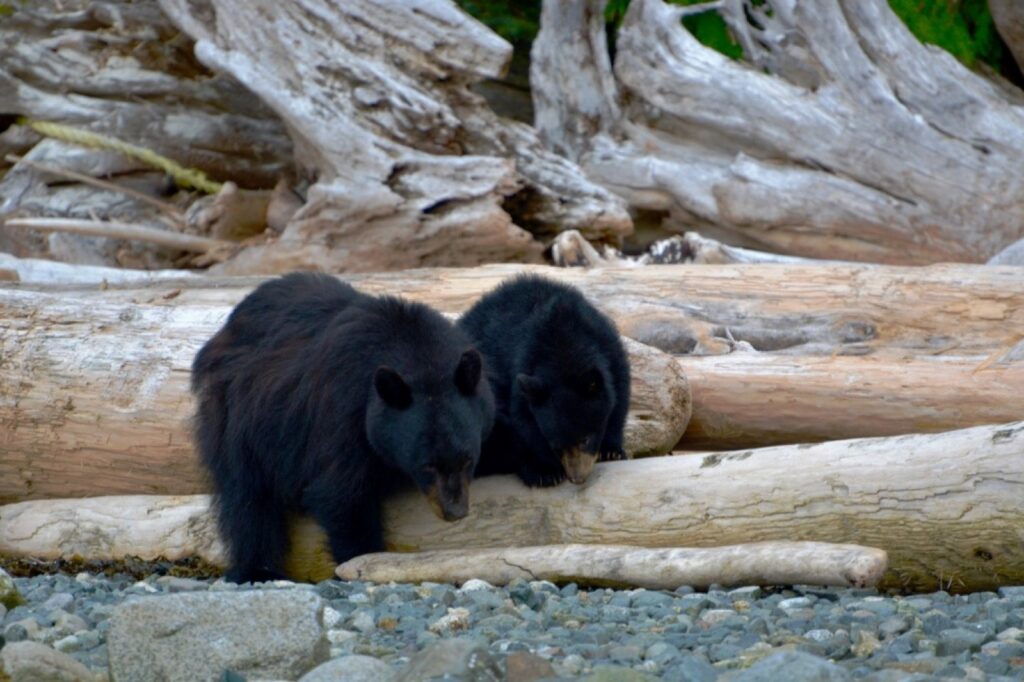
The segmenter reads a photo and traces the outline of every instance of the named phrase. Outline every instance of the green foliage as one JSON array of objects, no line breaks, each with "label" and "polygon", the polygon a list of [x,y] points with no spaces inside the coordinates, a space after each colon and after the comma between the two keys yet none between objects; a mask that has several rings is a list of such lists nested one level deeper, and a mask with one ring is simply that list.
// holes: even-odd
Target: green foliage
[{"label": "green foliage", "polygon": [[457,0],[458,4],[468,13],[489,27],[502,37],[514,44],[531,42],[539,29],[539,23],[541,0]]},{"label": "green foliage", "polygon": [[995,28],[985,0],[890,0],[890,5],[895,13],[903,20],[913,34],[923,42],[939,46],[946,50],[967,66],[973,67],[979,59],[999,69],[1007,51]]},{"label": "green foliage", "polygon": [[[1010,67],[1007,50],[995,28],[985,0],[889,0],[892,8],[919,40],[942,47],[970,68],[981,60],[1005,74]],[[540,0],[456,0],[465,10],[511,42],[525,45],[532,41],[539,27]],[[710,11],[684,18],[683,23],[700,42],[734,59],[742,58],[742,50],[730,34],[725,23],[716,12]],[[608,0],[605,16],[614,42],[614,30],[620,25],[630,0]],[[675,4],[692,5],[707,0],[669,0]]]}]

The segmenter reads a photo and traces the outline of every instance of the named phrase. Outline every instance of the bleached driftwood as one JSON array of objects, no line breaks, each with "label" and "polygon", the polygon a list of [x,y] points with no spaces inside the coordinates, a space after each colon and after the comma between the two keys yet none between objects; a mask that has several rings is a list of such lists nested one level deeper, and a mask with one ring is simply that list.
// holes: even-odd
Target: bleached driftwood
[{"label": "bleached driftwood", "polygon": [[754,447],[776,444],[941,431],[1024,419],[1024,334],[1019,343],[992,354],[987,360],[920,356],[913,358],[846,357],[802,357],[743,352],[712,356],[682,356],[678,358],[691,384],[695,409],[689,427],[679,446],[688,450]]},{"label": "bleached driftwood", "polygon": [[[563,544],[626,544],[645,547],[708,547],[766,541],[823,541],[873,546],[888,552],[889,567],[882,584],[917,590],[982,590],[1024,582],[1024,548],[1018,539],[1024,516],[1024,422],[934,434],[844,441],[715,454],[663,457],[599,464],[585,485],[526,490],[514,477],[490,477],[473,482],[469,517],[449,525],[434,518],[421,494],[410,493],[388,502],[385,511],[386,544],[392,552]],[[141,558],[201,556],[214,563],[221,561],[202,496],[172,498],[137,496],[83,500],[40,500],[0,506],[0,553],[17,556],[79,555],[91,558],[118,558],[125,547]],[[324,578],[333,571],[321,532],[307,521],[294,536],[297,553],[290,566],[297,577]],[[132,529],[145,518],[144,532]]]},{"label": "bleached driftwood", "polygon": [[[0,441],[0,501],[48,497],[77,497],[125,493],[189,494],[208,490],[193,452],[189,429],[194,404],[188,388],[189,369],[196,351],[219,328],[235,303],[255,285],[252,281],[234,282],[235,288],[222,289],[198,278],[162,283],[153,290],[81,289],[44,293],[23,285],[0,290],[0,418],[5,435]],[[626,432],[626,450],[637,455],[670,451],[685,431],[691,410],[689,389],[679,365],[667,354],[628,339],[626,345],[632,365],[633,397]]]},{"label": "bleached driftwood", "polygon": [[0,252],[0,268],[16,272],[21,283],[26,284],[77,285],[130,282],[145,282],[157,280],[169,280],[192,279],[199,277],[195,272],[184,270],[141,270],[85,265],[75,265],[43,259],[18,258],[9,254]]},{"label": "bleached driftwood", "polygon": [[[280,176],[292,178],[292,144],[281,122],[255,95],[229,76],[212,73],[196,62],[189,42],[163,14],[154,0],[102,2],[44,0],[14,4],[0,23],[0,44],[4,45],[4,58],[0,67],[0,98],[6,112],[109,135],[151,150],[220,180],[229,179],[244,187],[271,187]],[[153,196],[167,186],[164,174],[119,153],[41,138],[25,126],[15,125],[0,135],[0,152],[23,154],[27,160],[17,163],[0,178],[0,214],[15,212],[24,217],[53,216],[77,219],[98,219],[159,227],[162,211],[121,191],[102,190],[88,184],[71,183],[31,164],[40,163],[96,178],[116,177],[117,182]],[[16,233],[0,228],[0,250],[24,256],[45,256],[68,262],[147,268],[168,268],[177,252],[144,244],[60,234]]]},{"label": "bleached driftwood", "polygon": [[182,250],[203,252],[231,245],[227,241],[157,229],[150,227],[116,222],[58,218],[13,218],[0,222],[0,226],[10,229],[34,229],[46,232],[59,232],[90,236],[99,236],[117,239],[125,239],[145,242]]},{"label": "bleached driftwood", "polygon": [[276,240],[247,249],[218,269],[229,274],[280,272],[301,263],[331,271],[365,271],[425,265],[462,265],[501,260],[538,260],[541,246],[521,226],[541,235],[569,227],[580,229],[593,238],[616,241],[633,228],[621,200],[587,179],[576,165],[543,148],[531,127],[499,119],[469,85],[502,74],[511,54],[510,45],[448,1],[426,0],[410,5],[379,0],[297,2],[218,0],[159,0],[164,11],[196,41],[196,58],[215,71],[230,74],[251,89],[285,121],[295,142],[299,164],[316,173],[319,181],[308,190],[307,202]]},{"label": "bleached driftwood", "polygon": [[631,546],[589,545],[574,544],[490,549],[434,551],[411,553],[382,553],[363,555],[338,566],[335,574],[343,580],[360,580],[376,582],[452,582],[460,584],[475,578],[497,585],[506,585],[516,579],[535,580],[622,588],[675,589],[681,585],[704,588],[716,583],[724,586],[805,584],[850,587],[874,586],[880,581],[888,565],[885,551],[866,547],[815,542],[763,542],[710,548],[649,549]]},{"label": "bleached driftwood", "polygon": [[609,266],[683,264],[802,264],[815,265],[834,264],[853,265],[853,262],[805,258],[765,252],[731,246],[702,236],[695,232],[687,232],[683,235],[667,238],[651,244],[643,254],[636,256],[625,256],[615,248],[605,245],[594,246],[576,230],[568,230],[557,235],[550,246],[552,263],[560,267],[605,267]]},{"label": "bleached driftwood", "polygon": [[[1024,345],[1024,283],[1017,268],[985,266],[909,268],[768,265],[534,270],[577,285],[627,333],[668,349],[720,354],[737,345],[728,335],[775,355],[860,353],[891,361],[931,354],[963,360],[965,364],[950,362],[964,379],[964,409],[956,410],[957,385],[919,381],[906,410],[900,413],[898,381],[866,392],[855,383],[858,407],[873,415],[879,400],[892,408],[877,421],[843,417],[848,401],[844,388],[825,379],[809,380],[805,391],[792,387],[803,404],[820,400],[816,407],[840,435],[915,432],[925,416],[930,429],[943,429],[1007,413],[1019,400],[996,406],[984,395],[1013,396],[1016,367],[1008,363]],[[192,452],[187,424],[193,408],[187,385],[192,356],[223,321],[231,308],[261,280],[196,278],[149,283],[110,283],[109,287],[0,285],[0,419],[5,428],[0,445],[0,500],[128,493],[192,493],[204,490]],[[670,450],[686,426],[690,408],[680,366],[669,357],[631,346],[635,371],[633,410],[627,433],[630,452],[645,454]],[[400,293],[455,315],[521,267],[495,266],[472,269],[410,271],[349,278],[368,293]],[[734,427],[722,429],[720,410],[738,414],[739,400],[710,387],[704,408],[700,389],[695,390],[697,412],[707,426],[700,432],[704,445],[719,437],[718,449],[747,436]],[[778,439],[770,420],[792,427],[796,422],[781,391],[748,410],[745,429]],[[817,439],[824,433],[811,424],[789,432],[797,440]],[[835,377],[856,382],[858,369],[850,363]],[[784,374],[789,360],[782,356],[776,368],[762,366],[758,372]],[[744,386],[723,369],[719,375],[732,386]],[[984,387],[989,377],[1006,380],[1006,386]],[[973,361],[977,379],[965,376]]]},{"label": "bleached driftwood", "polygon": [[[1024,234],[1023,178],[1018,169],[1024,147],[1024,110],[1000,89],[957,62],[950,54],[917,41],[883,0],[839,0],[825,3],[739,0],[685,8],[657,0],[632,1],[617,37],[614,76],[607,54],[603,11],[607,0],[545,0],[530,70],[537,124],[547,144],[578,160],[590,177],[624,197],[632,207],[663,212],[670,227],[701,230],[707,237],[728,236],[728,242],[811,257],[898,263],[982,261]],[[747,63],[732,60],[699,43],[678,21],[684,13],[718,10],[742,45]]]}]

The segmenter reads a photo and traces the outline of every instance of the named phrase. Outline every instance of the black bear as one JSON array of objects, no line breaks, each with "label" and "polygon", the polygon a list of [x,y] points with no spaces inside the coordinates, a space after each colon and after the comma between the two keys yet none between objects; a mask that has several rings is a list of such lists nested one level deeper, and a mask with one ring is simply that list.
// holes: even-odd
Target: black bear
[{"label": "black bear", "polygon": [[308,513],[326,530],[334,559],[340,563],[358,555],[383,549],[380,500],[409,480],[425,493],[437,516],[450,521],[464,517],[468,510],[468,484],[493,420],[494,404],[488,383],[482,376],[482,359],[467,335],[430,307],[396,298],[368,296],[333,278],[310,273],[294,273],[262,284],[234,309],[222,329],[198,352],[192,367],[192,389],[199,399],[194,434],[200,458],[213,477],[218,524],[228,549],[230,564],[226,577],[235,583],[283,578],[283,563],[288,547],[288,516],[297,512]]},{"label": "black bear", "polygon": [[623,434],[630,398],[630,377],[628,359],[615,326],[573,287],[529,274],[505,282],[479,300],[457,323],[473,338],[484,358],[497,409],[493,430],[485,442],[476,474],[515,473],[531,487],[556,485],[566,479],[578,484],[585,481],[596,460],[624,459]]}]

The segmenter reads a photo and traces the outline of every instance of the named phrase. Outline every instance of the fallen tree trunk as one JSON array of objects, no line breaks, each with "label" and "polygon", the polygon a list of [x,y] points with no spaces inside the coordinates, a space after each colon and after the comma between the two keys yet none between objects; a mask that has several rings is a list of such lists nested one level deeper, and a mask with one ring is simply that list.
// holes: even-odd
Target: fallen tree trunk
[{"label": "fallen tree trunk", "polygon": [[[665,347],[712,354],[737,345],[725,335],[774,352],[709,361],[690,359],[698,379],[694,445],[721,448],[731,443],[757,443],[951,428],[990,419],[1016,418],[1014,394],[1020,375],[1017,365],[995,362],[973,375],[989,358],[1013,357],[1024,344],[1024,283],[1014,268],[975,266],[916,268],[765,266],[542,269],[550,276],[576,284],[628,332]],[[137,493],[188,494],[206,490],[194,459],[187,427],[193,406],[187,387],[191,358],[239,300],[261,280],[186,280],[113,284],[108,289],[7,285],[0,288],[0,469],[0,500]],[[671,450],[686,427],[690,411],[687,386],[678,365],[664,356],[631,344],[635,381],[627,447],[636,455]],[[466,270],[411,271],[350,278],[358,287],[375,294],[399,292],[456,314],[520,267],[496,266]],[[943,352],[966,359],[933,365],[955,373],[959,385],[928,376],[926,359],[882,366],[881,359]],[[778,357],[778,353],[867,353],[879,357],[878,365],[837,358],[824,365]],[[785,378],[795,378],[785,389],[821,423],[807,421],[779,398]],[[869,386],[856,382],[866,372],[880,382]],[[743,378],[755,370],[765,378]]]},{"label": "fallen tree trunk", "polygon": [[724,356],[678,356],[692,388],[694,408],[689,426],[679,446],[687,450],[741,448],[800,442],[814,442],[848,438],[936,432],[1024,419],[1024,354],[1014,360],[1008,353],[996,353],[988,360],[929,357],[883,359],[874,357],[783,357],[766,353],[736,352]]},{"label": "fallen tree trunk", "polygon": [[[512,477],[489,477],[472,483],[470,516],[448,525],[433,518],[423,497],[414,492],[388,502],[384,512],[386,544],[392,552],[562,544],[626,544],[645,547],[709,547],[765,541],[826,541],[874,546],[887,552],[890,566],[881,585],[924,591],[943,589],[959,591],[987,590],[1024,581],[1024,549],[1018,533],[1024,522],[1024,422],[934,434],[844,441],[717,454],[665,457],[599,464],[585,485],[528,490]],[[125,556],[181,558],[196,555],[218,564],[223,558],[202,495],[176,498],[139,496],[76,500],[43,500],[0,506],[0,554],[48,558],[76,555],[97,559],[117,559]],[[334,569],[325,550],[323,534],[307,520],[296,530],[291,568],[294,575],[321,579]]]},{"label": "fallen tree trunk", "polygon": [[[800,355],[936,355],[983,358],[1020,340],[1024,330],[1024,284],[1019,269],[1011,266],[943,265],[915,267],[766,264],[754,265],[623,267],[593,269],[536,267],[508,264],[455,269],[437,268],[345,276],[345,280],[372,294],[401,294],[450,314],[460,314],[493,286],[520,272],[536,272],[578,286],[596,305],[612,317],[624,335],[667,352],[698,355],[727,353],[743,340],[759,351]],[[162,284],[119,284],[100,294],[90,289],[36,286],[0,289],[0,317],[22,315],[36,307],[60,318],[101,303],[99,310],[113,309],[131,316],[153,312],[192,324],[196,315],[216,315],[216,307],[233,306],[264,278],[206,278]],[[130,332],[126,319],[106,322],[107,333]],[[181,289],[181,296],[168,303],[159,298],[170,287]],[[201,334],[198,327],[185,342],[199,344]],[[54,306],[53,290],[68,303]],[[175,337],[188,330],[170,331]]]},{"label": "fallen tree trunk", "polygon": [[[222,325],[233,304],[252,288],[228,290],[209,288],[192,280],[184,280],[147,291],[83,290],[51,294],[15,289],[0,290],[0,423],[0,502],[24,499],[142,493],[187,494],[209,490],[192,449],[189,426],[194,407],[188,384],[190,366],[196,350]],[[688,384],[680,368],[670,356],[627,338],[626,342],[633,372],[633,396],[626,432],[626,450],[636,455],[670,451],[687,427],[691,408]]]},{"label": "fallen tree trunk", "polygon": [[630,546],[590,545],[559,545],[493,549],[432,551],[407,554],[383,553],[363,555],[338,566],[335,574],[343,580],[359,580],[377,582],[452,582],[460,584],[475,578],[497,585],[506,585],[515,580],[545,580],[560,584],[574,582],[582,585],[620,588],[675,589],[682,585],[705,589],[714,583],[725,586],[806,584],[851,587],[876,586],[886,570],[887,556],[884,551],[860,546],[810,542],[764,542],[702,549],[648,549]]}]

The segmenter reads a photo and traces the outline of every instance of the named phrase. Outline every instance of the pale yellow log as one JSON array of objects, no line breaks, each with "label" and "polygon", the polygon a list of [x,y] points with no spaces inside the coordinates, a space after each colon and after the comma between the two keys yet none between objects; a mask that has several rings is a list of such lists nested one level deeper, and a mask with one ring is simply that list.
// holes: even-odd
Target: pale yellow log
[{"label": "pale yellow log", "polygon": [[621,588],[674,589],[682,585],[704,588],[716,583],[724,586],[805,584],[850,587],[875,586],[886,570],[887,559],[885,551],[867,547],[814,542],[763,542],[710,548],[679,548],[651,549],[629,546],[572,544],[492,549],[430,551],[410,554],[379,553],[360,556],[339,566],[335,572],[342,580],[362,580],[380,583],[395,582],[452,582],[460,584],[476,577],[496,585],[506,585],[516,579],[535,580]]}]

